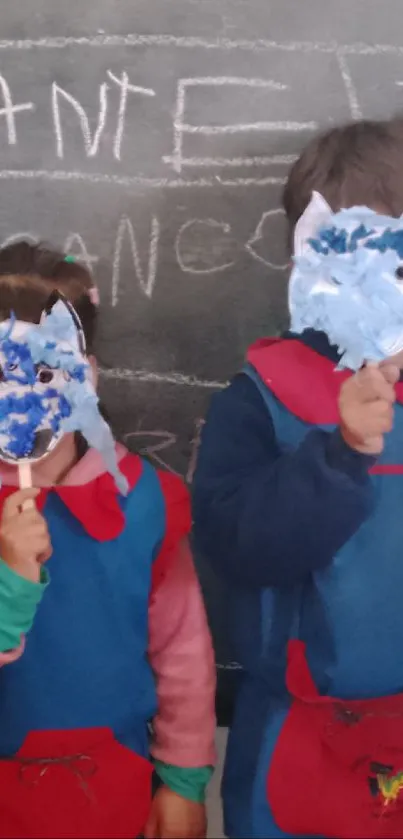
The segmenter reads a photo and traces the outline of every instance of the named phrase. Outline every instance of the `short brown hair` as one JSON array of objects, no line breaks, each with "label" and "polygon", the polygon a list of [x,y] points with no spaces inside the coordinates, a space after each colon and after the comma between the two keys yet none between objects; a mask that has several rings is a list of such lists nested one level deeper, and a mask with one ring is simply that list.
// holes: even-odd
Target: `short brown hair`
[{"label": "short brown hair", "polygon": [[334,211],[357,205],[364,205],[397,217],[403,213],[403,116],[387,121],[373,121],[365,120],[334,128],[313,139],[307,146],[291,169],[283,194],[283,205],[289,224],[290,245],[296,223],[308,205],[313,191],[320,192]]},{"label": "short brown hair", "polygon": [[91,300],[90,292],[94,285],[90,272],[81,264],[68,257],[63,253],[49,248],[42,244],[34,244],[24,241],[19,241],[0,249],[0,320],[8,319],[12,311],[18,319],[37,324],[52,292],[59,289],[72,304],[80,317],[86,340],[88,353],[93,352],[97,318],[97,308]]}]

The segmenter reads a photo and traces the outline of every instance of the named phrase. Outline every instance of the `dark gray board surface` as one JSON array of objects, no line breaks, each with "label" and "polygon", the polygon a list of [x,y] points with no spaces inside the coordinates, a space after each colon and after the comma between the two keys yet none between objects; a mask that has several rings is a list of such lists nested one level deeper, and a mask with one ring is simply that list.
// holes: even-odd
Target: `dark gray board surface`
[{"label": "dark gray board surface", "polygon": [[[131,0],[58,3],[34,0],[24,6],[3,0],[0,11],[0,242],[19,234],[48,239],[85,259],[93,269],[103,302],[98,356],[102,367],[101,392],[118,432],[132,446],[147,450],[151,458],[191,480],[198,431],[210,397],[240,366],[247,344],[262,334],[279,332],[286,323],[287,260],[280,194],[289,164],[315,130],[352,117],[391,115],[403,102],[403,42],[400,5],[394,0],[315,0]],[[199,564],[216,641],[222,697],[228,695],[236,669],[225,637],[226,595],[200,560]]]}]

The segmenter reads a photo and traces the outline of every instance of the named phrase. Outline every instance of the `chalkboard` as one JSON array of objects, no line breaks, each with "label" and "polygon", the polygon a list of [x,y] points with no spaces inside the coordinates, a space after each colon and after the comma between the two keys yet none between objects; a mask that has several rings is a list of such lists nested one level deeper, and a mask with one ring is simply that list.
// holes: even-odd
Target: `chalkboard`
[{"label": "chalkboard", "polygon": [[[52,0],[31,0],[25,10],[13,0],[2,0],[0,58],[0,242],[22,236],[49,240],[81,258],[94,272],[102,303],[100,342],[101,391],[118,433],[132,447],[147,452],[154,462],[180,474],[191,484],[201,424],[211,394],[223,387],[240,364],[247,344],[261,334],[279,332],[286,323],[287,258],[280,194],[289,165],[316,129],[350,118],[386,116],[399,109],[403,101],[403,41],[400,4],[395,0],[190,0],[71,0],[63,5]],[[225,593],[200,559],[200,569],[216,643],[221,697],[227,698],[238,670],[225,637]]]}]

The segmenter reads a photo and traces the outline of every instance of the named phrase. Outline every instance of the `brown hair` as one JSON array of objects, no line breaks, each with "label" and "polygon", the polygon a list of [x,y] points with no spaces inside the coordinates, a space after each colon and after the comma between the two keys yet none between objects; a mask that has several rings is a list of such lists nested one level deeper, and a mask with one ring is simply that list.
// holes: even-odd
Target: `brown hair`
[{"label": "brown hair", "polygon": [[334,128],[313,139],[307,146],[291,169],[283,194],[283,205],[289,224],[290,246],[296,223],[308,205],[314,190],[320,192],[334,211],[357,205],[364,205],[397,217],[403,213],[403,117],[398,117],[388,121],[361,121]]},{"label": "brown hair", "polygon": [[0,320],[8,319],[12,311],[18,319],[37,324],[53,290],[60,290],[73,305],[81,321],[86,340],[88,354],[93,352],[97,318],[97,308],[92,301],[90,295],[94,284],[90,273],[84,266],[68,257],[61,252],[50,249],[42,244],[31,244],[24,240],[0,248]]}]

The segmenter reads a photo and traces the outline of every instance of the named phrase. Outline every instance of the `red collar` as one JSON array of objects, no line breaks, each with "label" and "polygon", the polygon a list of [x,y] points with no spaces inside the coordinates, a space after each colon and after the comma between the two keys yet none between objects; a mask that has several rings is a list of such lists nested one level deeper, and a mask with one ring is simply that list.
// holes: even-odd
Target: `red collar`
[{"label": "red collar", "polygon": [[[109,541],[119,536],[125,525],[125,517],[119,503],[119,494],[113,479],[108,473],[104,473],[88,483],[75,486],[59,486],[49,489],[42,489],[36,501],[38,508],[42,511],[49,493],[55,493],[74,516],[82,525],[88,535],[100,542]],[[128,480],[130,490],[134,488],[142,473],[142,462],[139,456],[128,453],[119,463],[119,468]],[[0,505],[10,495],[15,492],[15,487],[5,486],[0,489]]]},{"label": "red collar", "polygon": [[[313,424],[333,425],[339,423],[338,401],[341,385],[353,374],[349,371],[338,371],[334,363],[297,340],[265,339],[254,344],[249,350],[247,360],[256,370],[266,385],[289,411],[306,423]],[[399,382],[396,387],[397,400],[403,404],[403,383]]]}]

